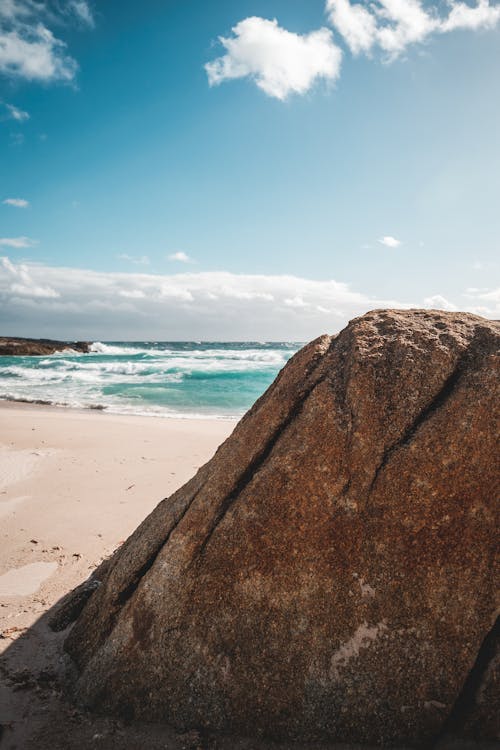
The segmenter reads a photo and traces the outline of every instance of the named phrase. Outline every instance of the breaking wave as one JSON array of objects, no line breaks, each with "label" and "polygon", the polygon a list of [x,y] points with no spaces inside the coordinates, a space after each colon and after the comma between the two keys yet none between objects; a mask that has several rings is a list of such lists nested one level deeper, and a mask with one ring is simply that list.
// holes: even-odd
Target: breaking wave
[{"label": "breaking wave", "polygon": [[237,417],[242,415],[270,384],[278,372],[299,347],[298,343],[269,343],[133,342],[94,342],[88,355],[68,350],[46,357],[3,357],[0,361],[0,398],[85,408],[103,409],[116,413],[192,417]]}]

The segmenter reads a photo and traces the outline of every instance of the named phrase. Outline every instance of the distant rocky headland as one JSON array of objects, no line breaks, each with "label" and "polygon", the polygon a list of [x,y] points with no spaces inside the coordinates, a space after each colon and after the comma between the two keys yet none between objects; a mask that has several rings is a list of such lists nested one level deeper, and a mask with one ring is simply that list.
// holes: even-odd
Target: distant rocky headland
[{"label": "distant rocky headland", "polygon": [[0,356],[35,356],[39,355],[46,356],[67,349],[71,349],[83,353],[89,353],[90,342],[71,342],[46,339],[34,339],[10,337],[0,337]]}]

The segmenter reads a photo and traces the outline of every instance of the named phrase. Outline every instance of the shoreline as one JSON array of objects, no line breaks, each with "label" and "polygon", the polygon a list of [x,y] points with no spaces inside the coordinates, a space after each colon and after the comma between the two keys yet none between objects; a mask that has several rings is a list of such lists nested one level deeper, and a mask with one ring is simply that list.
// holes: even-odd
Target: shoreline
[{"label": "shoreline", "polygon": [[70,404],[50,402],[43,400],[33,400],[18,398],[9,398],[0,396],[0,410],[11,407],[24,407],[36,409],[47,409],[59,413],[69,412],[85,414],[91,414],[95,413],[113,417],[148,419],[156,419],[177,421],[202,422],[227,422],[236,424],[244,415],[245,411],[238,415],[207,415],[176,412],[172,414],[154,412],[145,410],[141,412],[125,412],[112,410],[107,406],[102,405],[74,406]]},{"label": "shoreline", "polygon": [[118,414],[184,420],[239,420],[269,386],[286,363],[297,351],[298,346],[290,343],[264,344],[243,343],[197,344],[190,342],[175,344],[155,344],[136,342],[131,346],[117,342],[108,344],[92,344],[89,353],[57,352],[52,355],[0,358],[0,401]]}]

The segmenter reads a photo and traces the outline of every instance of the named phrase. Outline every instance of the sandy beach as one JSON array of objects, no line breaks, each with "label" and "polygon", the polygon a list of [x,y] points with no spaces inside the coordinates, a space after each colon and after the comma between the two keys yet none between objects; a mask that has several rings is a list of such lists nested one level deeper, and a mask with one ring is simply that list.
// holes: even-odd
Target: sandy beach
[{"label": "sandy beach", "polygon": [[45,693],[36,692],[41,706],[33,698],[33,691],[19,688],[23,681],[46,669],[52,670],[57,640],[43,623],[43,616],[65,594],[88,577],[91,571],[127,537],[162,498],[168,496],[195,473],[233,429],[234,420],[189,420],[119,416],[57,408],[2,402],[0,407],[0,652],[3,656],[1,699],[3,735],[2,747],[23,747],[45,721],[43,705],[47,703]]},{"label": "sandy beach", "polygon": [[167,497],[195,473],[233,429],[234,422],[227,420],[192,420],[128,417],[39,406],[2,403],[0,407],[0,512],[1,524],[0,587],[2,627],[13,619],[24,627],[30,619],[14,615],[20,604],[12,598],[16,596],[31,597],[24,603],[25,615],[43,612],[42,599],[49,605],[79,581],[126,538],[163,497]]}]

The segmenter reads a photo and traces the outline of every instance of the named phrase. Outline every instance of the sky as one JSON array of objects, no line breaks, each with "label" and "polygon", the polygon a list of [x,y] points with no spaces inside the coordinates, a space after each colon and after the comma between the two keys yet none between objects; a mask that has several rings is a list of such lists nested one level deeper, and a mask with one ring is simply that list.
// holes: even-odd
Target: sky
[{"label": "sky", "polygon": [[129,0],[0,0],[0,334],[110,340],[304,340],[343,328],[352,317],[378,307],[428,307],[500,318],[500,3],[489,0],[425,3],[418,0],[217,0],[147,0],[139,5]]}]

